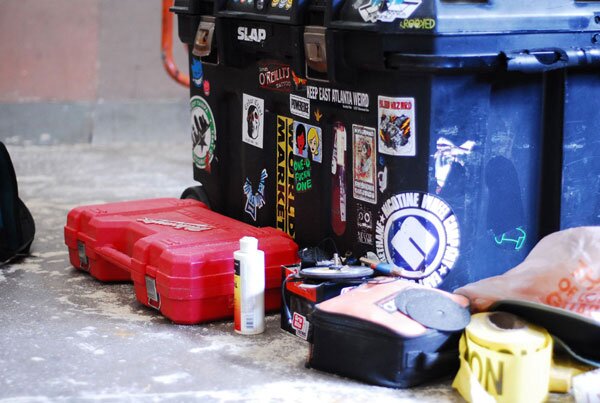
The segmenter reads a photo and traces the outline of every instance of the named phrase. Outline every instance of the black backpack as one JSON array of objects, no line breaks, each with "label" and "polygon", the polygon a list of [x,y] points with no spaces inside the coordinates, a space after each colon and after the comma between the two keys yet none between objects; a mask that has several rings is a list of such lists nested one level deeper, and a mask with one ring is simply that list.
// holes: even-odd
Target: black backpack
[{"label": "black backpack", "polygon": [[4,144],[0,141],[0,265],[4,264],[16,257],[27,255],[34,237],[35,231],[35,226],[33,218],[30,212],[22,201],[18,198],[18,190],[15,172],[9,153]]}]

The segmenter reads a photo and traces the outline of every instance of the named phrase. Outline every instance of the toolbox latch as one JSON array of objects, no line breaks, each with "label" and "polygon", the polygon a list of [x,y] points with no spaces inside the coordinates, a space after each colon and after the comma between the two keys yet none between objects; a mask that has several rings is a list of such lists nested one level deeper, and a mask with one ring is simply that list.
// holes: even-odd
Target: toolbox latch
[{"label": "toolbox latch", "polygon": [[320,73],[327,73],[326,30],[326,28],[318,26],[305,26],[304,38],[305,56],[307,68],[307,76],[310,69]]},{"label": "toolbox latch", "polygon": [[148,276],[145,276],[145,281],[147,293],[148,305],[156,309],[160,310],[160,297],[157,291],[156,284],[156,280]]},{"label": "toolbox latch", "polygon": [[211,54],[213,37],[215,28],[215,17],[211,16],[202,16],[200,23],[197,30],[194,42],[194,46],[192,51],[193,55],[199,57],[203,57],[207,56]]},{"label": "toolbox latch", "polygon": [[77,245],[78,253],[80,264],[80,268],[83,270],[89,271],[89,263],[88,258],[86,252],[86,248],[84,243],[80,241],[77,241]]}]

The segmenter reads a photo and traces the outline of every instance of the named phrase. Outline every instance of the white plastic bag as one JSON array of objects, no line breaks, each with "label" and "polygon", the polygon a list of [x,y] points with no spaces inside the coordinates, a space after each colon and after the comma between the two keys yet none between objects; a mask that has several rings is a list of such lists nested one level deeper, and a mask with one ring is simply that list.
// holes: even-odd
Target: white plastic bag
[{"label": "white plastic bag", "polygon": [[512,299],[532,301],[565,309],[600,322],[600,227],[580,227],[561,231],[549,235],[541,240],[522,263],[502,275],[484,279],[455,290],[455,293],[467,296],[471,301],[473,312],[486,311],[495,301]]}]

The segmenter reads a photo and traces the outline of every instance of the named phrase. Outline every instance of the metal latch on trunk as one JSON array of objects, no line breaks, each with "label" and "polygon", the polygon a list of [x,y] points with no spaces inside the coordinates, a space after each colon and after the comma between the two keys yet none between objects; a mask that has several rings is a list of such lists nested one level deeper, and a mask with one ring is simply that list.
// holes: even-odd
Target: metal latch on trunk
[{"label": "metal latch on trunk", "polygon": [[198,57],[202,57],[210,55],[212,48],[212,43],[215,27],[215,17],[211,16],[202,16],[200,23],[197,30],[194,42],[194,46],[192,51],[193,55]]},{"label": "metal latch on trunk", "polygon": [[86,249],[85,244],[81,241],[78,240],[77,243],[78,253],[80,264],[80,268],[84,270],[89,271],[89,261],[86,253]]},{"label": "metal latch on trunk", "polygon": [[157,290],[156,285],[156,280],[148,276],[145,276],[145,281],[147,293],[147,299],[150,306],[156,309],[160,310],[160,297]]},{"label": "metal latch on trunk", "polygon": [[325,37],[326,39],[326,28],[318,26],[306,26],[305,29],[304,36],[305,58],[307,67],[315,71],[322,73],[327,73],[327,55]]}]

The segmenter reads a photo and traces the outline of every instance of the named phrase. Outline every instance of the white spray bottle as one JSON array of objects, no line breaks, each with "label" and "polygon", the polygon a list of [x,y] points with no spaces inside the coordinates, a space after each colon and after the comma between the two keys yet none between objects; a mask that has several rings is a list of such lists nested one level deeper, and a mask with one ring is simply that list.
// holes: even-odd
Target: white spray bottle
[{"label": "white spray bottle", "polygon": [[258,334],[264,332],[265,326],[264,291],[265,293],[265,267],[264,252],[258,249],[258,239],[251,237],[243,237],[240,241],[240,250],[234,252],[234,329],[237,333],[249,335]]}]

